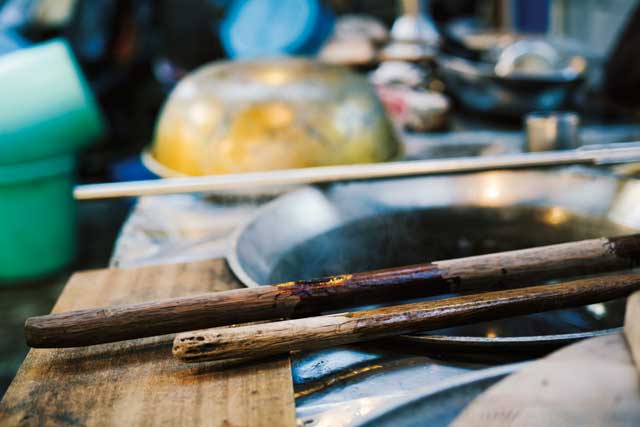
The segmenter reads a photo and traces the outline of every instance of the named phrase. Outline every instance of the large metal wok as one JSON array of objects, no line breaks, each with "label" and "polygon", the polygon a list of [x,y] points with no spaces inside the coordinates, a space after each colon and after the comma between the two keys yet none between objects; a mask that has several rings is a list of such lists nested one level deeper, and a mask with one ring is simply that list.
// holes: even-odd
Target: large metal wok
[{"label": "large metal wok", "polygon": [[[640,228],[640,204],[634,202],[640,195],[640,183],[634,180],[620,179],[602,172],[577,167],[560,169],[508,171],[345,183],[303,188],[265,205],[250,222],[237,233],[228,260],[233,271],[248,287],[300,279],[496,252],[631,232]],[[581,308],[518,317],[400,338],[403,342],[418,344],[437,351],[461,350],[469,356],[469,347],[483,349],[482,353],[503,349],[528,353],[548,349],[574,340],[609,332],[622,324],[623,308],[620,300]]]}]

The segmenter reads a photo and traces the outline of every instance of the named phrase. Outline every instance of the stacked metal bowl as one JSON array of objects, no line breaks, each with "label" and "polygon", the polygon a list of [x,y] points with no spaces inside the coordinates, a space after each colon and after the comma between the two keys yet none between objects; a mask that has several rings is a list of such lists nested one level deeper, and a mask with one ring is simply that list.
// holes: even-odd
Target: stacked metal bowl
[{"label": "stacked metal bowl", "polygon": [[519,117],[531,111],[562,109],[568,107],[585,78],[586,70],[586,61],[584,57],[570,53],[561,43],[538,37],[496,33],[485,33],[464,37],[464,44],[479,55],[478,61],[455,56],[441,55],[438,62],[442,76],[448,89],[462,106],[470,110],[490,114]]}]

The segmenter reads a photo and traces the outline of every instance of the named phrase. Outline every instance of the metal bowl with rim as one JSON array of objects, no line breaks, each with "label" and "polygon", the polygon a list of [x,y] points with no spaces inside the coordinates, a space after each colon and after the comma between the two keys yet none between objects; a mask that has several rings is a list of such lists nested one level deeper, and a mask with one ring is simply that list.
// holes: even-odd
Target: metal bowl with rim
[{"label": "metal bowl with rim", "polygon": [[456,44],[462,46],[464,52],[471,52],[470,56],[454,56],[443,54],[438,57],[439,72],[448,90],[461,105],[470,110],[493,115],[520,117],[528,112],[540,110],[547,111],[569,107],[582,83],[587,79],[588,63],[593,61],[589,49],[577,41],[506,32],[479,31],[466,34],[460,34],[455,37]]},{"label": "metal bowl with rim", "polygon": [[170,94],[158,118],[152,146],[142,154],[143,163],[153,172],[164,177],[209,175],[386,161],[396,158],[402,153],[396,134],[371,86],[366,78],[346,68],[299,58],[278,58],[240,61],[220,61],[204,65],[183,78]]},{"label": "metal bowl with rim", "polygon": [[498,75],[493,64],[473,61],[457,57],[441,56],[438,61],[440,73],[448,91],[453,95],[460,104],[470,110],[488,114],[519,117],[529,112],[541,110],[545,111],[566,108],[570,105],[578,89],[584,80],[584,70],[570,66],[553,73],[546,73],[538,76],[534,75]]}]

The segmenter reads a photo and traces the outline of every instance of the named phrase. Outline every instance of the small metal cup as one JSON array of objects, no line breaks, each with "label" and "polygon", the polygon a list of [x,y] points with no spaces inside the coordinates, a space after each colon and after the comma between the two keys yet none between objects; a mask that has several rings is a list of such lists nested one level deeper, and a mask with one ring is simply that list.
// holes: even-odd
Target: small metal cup
[{"label": "small metal cup", "polygon": [[525,122],[527,149],[531,152],[557,150],[575,149],[580,145],[579,134],[579,117],[576,113],[568,112],[555,111],[553,112],[534,112],[527,115]]}]

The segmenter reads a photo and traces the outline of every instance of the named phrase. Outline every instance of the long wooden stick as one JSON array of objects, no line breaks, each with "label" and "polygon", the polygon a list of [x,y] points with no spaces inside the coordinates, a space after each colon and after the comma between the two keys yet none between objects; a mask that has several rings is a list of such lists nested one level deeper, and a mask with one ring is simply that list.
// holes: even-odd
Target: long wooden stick
[{"label": "long wooden stick", "polygon": [[77,311],[30,318],[25,322],[25,333],[28,344],[33,347],[67,347],[89,345],[224,325],[255,321],[307,316],[337,309],[377,302],[383,302],[457,292],[497,289],[547,280],[626,269],[640,264],[640,234],[611,238],[603,238],[436,262],[411,266],[280,284],[143,303]]},{"label": "long wooden stick", "polygon": [[635,144],[626,143],[625,147],[558,151],[504,155],[488,157],[472,157],[393,162],[376,164],[362,164],[318,167],[261,172],[194,177],[190,177],[116,183],[78,185],[73,192],[77,200],[197,192],[262,188],[272,186],[296,185],[339,181],[449,173],[573,164],[607,164],[637,161],[640,157],[640,148]]},{"label": "long wooden stick", "polygon": [[493,292],[383,308],[378,309],[227,328],[217,328],[180,334],[174,339],[173,355],[186,362],[242,357],[260,357],[297,350],[307,350],[370,340],[407,333],[437,329],[471,323],[594,303],[625,296],[640,288],[640,274],[629,273],[578,280],[564,283]]}]

